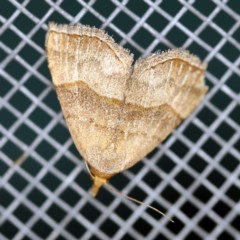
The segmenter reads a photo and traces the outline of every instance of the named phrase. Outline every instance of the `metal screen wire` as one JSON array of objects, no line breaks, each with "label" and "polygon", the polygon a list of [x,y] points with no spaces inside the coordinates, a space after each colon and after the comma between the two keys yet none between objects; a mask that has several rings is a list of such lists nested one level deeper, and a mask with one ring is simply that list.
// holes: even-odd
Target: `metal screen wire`
[{"label": "metal screen wire", "polygon": [[[225,240],[240,239],[240,104],[240,0],[209,1],[191,0],[187,1],[165,0],[152,1],[148,0],[94,0],[90,1],[74,0],[48,0],[44,1],[18,0],[1,0],[0,7],[0,94],[1,98],[0,121],[0,240],[41,239],[161,239],[221,239]],[[159,50],[178,47],[186,48],[208,63],[205,83],[210,87],[207,95],[193,114],[185,121],[159,146],[134,167],[112,178],[110,184],[122,192],[160,209],[173,219],[174,223],[146,208],[118,196],[103,188],[95,200],[90,193],[91,181],[80,155],[75,148],[65,124],[47,66],[44,44],[48,21],[60,23],[80,23],[105,29],[118,43],[133,52],[136,59]]]}]

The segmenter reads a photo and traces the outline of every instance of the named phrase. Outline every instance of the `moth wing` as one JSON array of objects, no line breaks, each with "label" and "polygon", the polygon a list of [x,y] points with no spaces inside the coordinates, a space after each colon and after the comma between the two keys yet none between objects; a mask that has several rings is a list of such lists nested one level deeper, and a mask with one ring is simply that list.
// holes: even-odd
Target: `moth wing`
[{"label": "moth wing", "polygon": [[193,111],[208,90],[204,83],[204,75],[206,66],[196,57],[183,50],[171,50],[167,52],[155,54],[144,59],[141,59],[136,62],[132,76],[128,84],[128,88],[125,101],[124,114],[121,124],[121,128],[125,135],[125,141],[123,141],[126,157],[124,169],[130,167],[149,153],[173,131],[175,127]]},{"label": "moth wing", "polygon": [[205,94],[208,88],[205,86],[204,79],[206,65],[201,63],[200,59],[194,55],[190,54],[188,51],[180,49],[174,49],[166,52],[154,54],[146,58],[138,60],[135,65],[131,81],[129,85],[129,91],[127,95],[126,103],[129,103],[139,105],[145,108],[156,107],[166,104],[170,106],[183,120],[194,110]]},{"label": "moth wing", "polygon": [[52,77],[62,109],[66,121],[74,142],[77,148],[81,153],[86,161],[94,168],[104,173],[108,170],[113,171],[118,171],[118,162],[113,162],[117,159],[121,159],[116,152],[114,142],[115,130],[119,120],[119,116],[123,102],[126,83],[131,73],[131,66],[133,59],[129,52],[118,45],[106,34],[101,30],[84,26],[57,25],[53,23],[49,25],[49,29],[46,40],[47,57],[50,70]]}]

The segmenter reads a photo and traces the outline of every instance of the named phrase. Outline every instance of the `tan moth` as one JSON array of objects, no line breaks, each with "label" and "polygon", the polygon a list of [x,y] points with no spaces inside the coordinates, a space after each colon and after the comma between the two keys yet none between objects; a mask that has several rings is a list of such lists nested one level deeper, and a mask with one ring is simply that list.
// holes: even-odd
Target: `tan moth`
[{"label": "tan moth", "polygon": [[170,50],[166,52],[153,54],[145,58],[141,58],[133,65],[133,55],[117,44],[103,30],[81,25],[61,25],[50,23],[46,39],[46,47],[48,63],[52,78],[63,113],[74,143],[89,167],[93,182],[92,195],[96,195],[100,187],[108,181],[112,176],[129,168],[138,162],[158,145],[196,108],[208,89],[203,81],[206,67],[198,58],[185,50],[179,49]]}]

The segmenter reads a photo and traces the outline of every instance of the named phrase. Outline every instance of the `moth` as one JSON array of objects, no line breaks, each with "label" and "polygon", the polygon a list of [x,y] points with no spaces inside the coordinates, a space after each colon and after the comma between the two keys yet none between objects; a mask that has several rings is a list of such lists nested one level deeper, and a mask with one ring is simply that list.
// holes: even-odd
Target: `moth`
[{"label": "moth", "polygon": [[113,176],[133,166],[142,159],[165,139],[180,123],[183,119],[187,118],[198,105],[208,89],[204,82],[206,64],[202,63],[199,58],[182,49],[175,49],[164,52],[158,52],[147,57],[138,59],[133,65],[133,55],[127,50],[115,43],[113,39],[102,30],[92,27],[80,25],[60,25],[50,22],[46,40],[46,50],[48,63],[52,78],[63,113],[74,143],[86,162],[93,180],[92,193],[95,197],[99,189]]}]

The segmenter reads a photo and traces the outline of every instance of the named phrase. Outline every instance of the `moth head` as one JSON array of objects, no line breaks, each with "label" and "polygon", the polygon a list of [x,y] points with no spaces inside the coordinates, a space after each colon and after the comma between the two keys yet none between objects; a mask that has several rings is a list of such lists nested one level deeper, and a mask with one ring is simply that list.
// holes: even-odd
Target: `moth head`
[{"label": "moth head", "polygon": [[100,188],[107,183],[107,179],[96,176],[94,176],[92,175],[93,184],[92,188],[91,192],[92,191],[93,198],[94,196],[95,198]]}]

